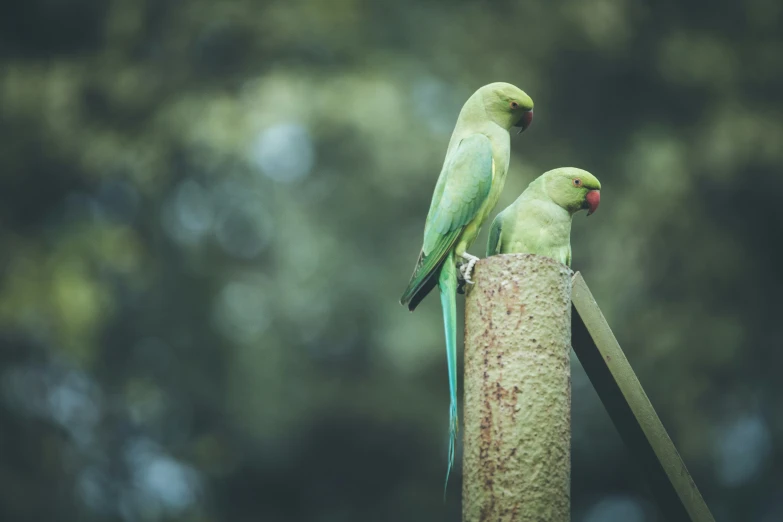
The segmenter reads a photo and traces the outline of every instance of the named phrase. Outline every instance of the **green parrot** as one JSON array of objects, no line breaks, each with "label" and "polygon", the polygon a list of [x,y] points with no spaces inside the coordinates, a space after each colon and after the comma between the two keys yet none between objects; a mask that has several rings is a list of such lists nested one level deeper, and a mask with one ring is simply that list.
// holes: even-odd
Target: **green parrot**
[{"label": "green parrot", "polygon": [[565,167],[548,171],[530,183],[524,192],[508,207],[496,216],[491,225],[487,249],[487,256],[511,253],[528,253],[546,256],[571,267],[571,253],[570,236],[572,216],[580,210],[588,210],[588,216],[595,212],[600,202],[600,181],[587,171],[576,168]]},{"label": "green parrot", "polygon": [[466,102],[461,110],[447,149],[442,169],[435,187],[424,229],[423,245],[408,286],[399,302],[412,312],[437,283],[439,287],[444,320],[450,395],[449,445],[446,484],[453,465],[456,434],[458,430],[457,401],[456,292],[458,286],[456,260],[461,259],[468,261],[459,268],[463,279],[472,285],[470,277],[478,258],[465,252],[479,233],[480,228],[497,202],[505,181],[510,157],[510,128],[518,127],[520,133],[531,124],[533,117],[533,101],[526,93],[510,83],[497,82],[480,87]]}]

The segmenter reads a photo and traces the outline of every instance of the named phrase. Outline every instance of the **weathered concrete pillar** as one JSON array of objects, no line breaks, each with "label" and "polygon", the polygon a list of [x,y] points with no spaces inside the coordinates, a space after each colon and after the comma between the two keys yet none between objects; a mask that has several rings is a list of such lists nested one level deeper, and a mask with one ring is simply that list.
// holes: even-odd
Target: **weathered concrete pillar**
[{"label": "weathered concrete pillar", "polygon": [[474,275],[475,286],[469,289],[466,301],[463,458],[463,522],[566,522],[570,520],[570,410],[571,272],[569,268],[548,258],[526,254],[493,255],[476,264]]}]

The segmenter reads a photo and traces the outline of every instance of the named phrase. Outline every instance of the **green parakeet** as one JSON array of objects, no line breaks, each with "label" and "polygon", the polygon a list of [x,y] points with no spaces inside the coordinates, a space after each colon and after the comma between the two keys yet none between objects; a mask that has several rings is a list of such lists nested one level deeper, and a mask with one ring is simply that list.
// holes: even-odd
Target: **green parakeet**
[{"label": "green parakeet", "polygon": [[575,168],[565,167],[548,171],[532,182],[516,201],[497,215],[491,225],[487,249],[487,256],[510,253],[528,253],[541,255],[552,258],[568,266],[571,266],[571,253],[570,236],[572,217],[579,210],[588,210],[588,216],[597,210],[600,200],[600,181],[587,171]]},{"label": "green parakeet", "polygon": [[450,436],[446,485],[454,460],[455,440],[458,429],[457,406],[457,368],[456,326],[457,259],[467,260],[461,270],[464,279],[469,283],[471,271],[478,258],[465,252],[478,235],[481,226],[496,204],[505,181],[510,157],[510,128],[518,127],[520,133],[531,124],[533,117],[533,100],[515,85],[499,82],[480,87],[465,103],[460,113],[446,152],[444,163],[435,187],[424,229],[423,245],[411,279],[400,301],[412,311],[437,283],[439,287],[444,319],[450,398]]}]

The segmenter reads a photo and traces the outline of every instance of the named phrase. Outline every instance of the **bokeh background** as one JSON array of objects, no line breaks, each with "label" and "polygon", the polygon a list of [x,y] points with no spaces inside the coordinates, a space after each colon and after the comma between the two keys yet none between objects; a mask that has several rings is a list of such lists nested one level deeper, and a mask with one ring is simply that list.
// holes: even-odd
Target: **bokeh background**
[{"label": "bokeh background", "polygon": [[[418,254],[424,218],[453,124],[464,99],[485,82],[508,81],[520,86],[536,100],[536,118],[530,130],[514,139],[509,178],[497,211],[509,204],[536,175],[557,166],[577,166],[594,172],[604,184],[602,207],[589,221],[579,214],[573,228],[574,268],[581,270],[718,521],[771,522],[783,520],[783,343],[781,245],[783,238],[783,5],[778,0],[634,2],[630,0],[507,1],[213,0],[31,0],[3,3],[0,13],[0,514],[2,522],[79,521],[315,522],[459,520],[461,475],[455,472],[446,506],[442,499],[447,437],[447,383],[439,302],[430,297],[412,315],[397,303]],[[573,519],[578,522],[664,522],[576,359],[573,372]],[[472,252],[483,252],[487,227]]]}]

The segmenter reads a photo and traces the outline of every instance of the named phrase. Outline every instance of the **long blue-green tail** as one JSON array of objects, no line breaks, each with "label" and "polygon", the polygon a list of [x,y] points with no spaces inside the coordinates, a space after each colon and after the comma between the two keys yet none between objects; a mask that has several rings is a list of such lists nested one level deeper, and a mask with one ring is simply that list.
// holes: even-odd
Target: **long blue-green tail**
[{"label": "long blue-green tail", "polygon": [[443,313],[446,344],[450,399],[448,464],[446,478],[444,486],[444,500],[449,476],[454,462],[456,437],[459,426],[458,421],[457,396],[457,344],[456,339],[457,325],[456,302],[457,280],[456,269],[454,261],[454,254],[452,251],[448,256],[442,266],[438,282]]}]

